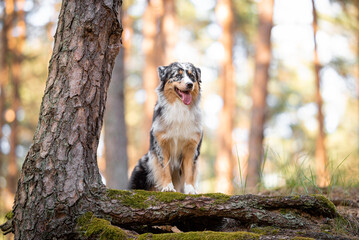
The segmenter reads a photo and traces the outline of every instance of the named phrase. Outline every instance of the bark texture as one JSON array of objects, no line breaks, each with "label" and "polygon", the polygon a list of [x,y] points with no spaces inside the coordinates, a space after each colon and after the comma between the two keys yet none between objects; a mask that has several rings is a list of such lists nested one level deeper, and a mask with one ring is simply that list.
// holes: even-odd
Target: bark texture
[{"label": "bark texture", "polygon": [[230,0],[222,0],[217,2],[216,11],[216,16],[223,30],[221,38],[221,42],[224,48],[224,57],[221,63],[220,82],[221,96],[223,100],[223,105],[220,116],[220,120],[218,130],[218,136],[219,142],[217,156],[215,165],[216,173],[216,192],[231,193],[233,192],[233,174],[235,159],[232,150],[233,145],[232,134],[234,124],[235,112],[235,99],[236,87],[234,78],[233,55],[232,51],[234,42],[233,36],[234,19],[232,1]]},{"label": "bark texture", "polygon": [[269,78],[269,73],[268,71],[271,59],[271,35],[274,0],[264,0],[258,2],[259,19],[258,34],[256,43],[255,66],[254,80],[251,93],[252,99],[251,126],[249,136],[249,150],[247,176],[247,185],[250,189],[256,187],[260,181],[260,177],[261,165],[263,157],[263,150],[264,128],[267,109],[266,101],[267,93],[267,86]]},{"label": "bark texture", "polygon": [[84,1],[66,0],[62,3],[53,51],[49,66],[49,72],[44,95],[41,106],[39,120],[33,142],[24,162],[15,199],[13,224],[15,239],[69,239],[74,233],[74,214],[89,206],[86,200],[99,189],[104,188],[98,171],[96,154],[103,118],[107,93],[115,58],[120,48],[121,26],[118,19],[118,12],[120,1],[116,0],[93,1],[89,0]]},{"label": "bark texture", "polygon": [[317,105],[318,132],[316,143],[315,155],[316,165],[316,169],[317,183],[319,187],[325,187],[329,185],[330,179],[328,169],[327,170],[328,164],[328,160],[326,155],[326,151],[325,142],[326,136],[324,128],[324,117],[322,107],[323,109],[323,101],[320,90],[321,90],[321,81],[320,74],[321,66],[319,60],[317,46],[317,37],[316,39],[318,25],[317,14],[314,0],[312,0],[313,21],[314,51],[314,71],[315,77],[316,95],[315,97]]}]

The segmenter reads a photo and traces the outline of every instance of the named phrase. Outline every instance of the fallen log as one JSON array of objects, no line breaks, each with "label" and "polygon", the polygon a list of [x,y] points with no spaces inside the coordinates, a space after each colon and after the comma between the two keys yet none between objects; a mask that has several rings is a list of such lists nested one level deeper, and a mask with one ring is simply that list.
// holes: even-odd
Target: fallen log
[{"label": "fallen log", "polygon": [[[105,197],[98,198],[96,209],[101,209],[95,214],[109,218],[112,224],[126,228],[143,225],[151,226],[156,225],[171,225],[180,226],[187,231],[192,230],[215,229],[205,225],[208,222],[215,222],[227,218],[233,219],[239,222],[244,226],[247,227],[253,224],[260,226],[274,226],[282,228],[299,228],[310,229],[313,224],[312,218],[321,216],[325,218],[335,218],[339,216],[334,205],[322,195],[300,196],[270,196],[244,195],[230,196],[218,193],[212,194],[187,195],[179,193],[163,193],[143,191],[131,191],[107,190]],[[203,225],[198,227],[199,222]]]},{"label": "fallen log", "polygon": [[[249,239],[267,239],[263,236],[279,237],[286,236],[294,236],[311,237],[323,239],[353,239],[348,237],[358,234],[359,226],[346,218],[342,217],[337,211],[334,204],[321,195],[275,196],[242,195],[232,196],[216,193],[209,194],[187,195],[179,193],[165,193],[142,191],[125,191],[108,189],[98,191],[94,190],[91,195],[80,200],[77,204],[83,207],[72,214],[78,223],[77,231],[79,235],[78,239],[97,239],[100,235],[105,240],[109,236],[128,238],[143,239],[157,239],[158,229],[167,229],[159,226],[174,226],[179,229],[175,239],[180,239],[190,236],[184,232],[203,231],[215,231],[219,233],[207,232],[215,239],[227,239],[231,236],[234,240],[240,235],[244,235]],[[0,227],[5,233],[14,232],[11,228],[11,218]],[[235,235],[222,234],[221,232],[235,232]],[[199,240],[202,233],[193,233]],[[245,235],[247,231],[254,233]]]}]

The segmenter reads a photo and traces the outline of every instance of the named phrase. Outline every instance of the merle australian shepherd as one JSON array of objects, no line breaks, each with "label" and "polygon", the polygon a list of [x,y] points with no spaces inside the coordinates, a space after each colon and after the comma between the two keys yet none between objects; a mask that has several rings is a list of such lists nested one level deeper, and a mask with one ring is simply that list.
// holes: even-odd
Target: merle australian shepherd
[{"label": "merle australian shepherd", "polygon": [[158,100],[155,106],[150,134],[150,149],[138,162],[132,173],[129,184],[129,189],[141,189],[155,191],[174,191],[190,194],[196,194],[197,159],[199,157],[202,138],[201,112],[199,106],[200,96],[201,70],[190,63],[180,63],[176,62],[166,66],[162,66],[158,68],[160,83],[157,89]]}]

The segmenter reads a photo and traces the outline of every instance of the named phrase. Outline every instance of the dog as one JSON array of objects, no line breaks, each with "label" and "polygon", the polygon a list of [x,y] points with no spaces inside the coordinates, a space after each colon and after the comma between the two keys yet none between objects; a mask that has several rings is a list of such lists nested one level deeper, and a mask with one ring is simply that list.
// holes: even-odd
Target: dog
[{"label": "dog", "polygon": [[203,135],[201,120],[201,111],[199,105],[201,94],[201,70],[190,63],[183,63],[175,62],[167,66],[162,66],[158,67],[158,74],[160,83],[156,90],[158,98],[154,111],[150,133],[150,143],[149,152],[144,155],[138,162],[133,171],[129,181],[129,189],[142,189],[151,191],[172,192],[179,192],[189,194],[196,194],[197,161],[199,156]]}]

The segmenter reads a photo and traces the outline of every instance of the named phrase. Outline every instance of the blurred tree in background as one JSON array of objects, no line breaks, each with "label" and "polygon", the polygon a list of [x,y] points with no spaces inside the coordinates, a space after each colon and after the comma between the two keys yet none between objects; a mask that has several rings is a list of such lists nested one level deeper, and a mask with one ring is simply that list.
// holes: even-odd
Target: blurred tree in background
[{"label": "blurred tree in background", "polygon": [[216,11],[216,18],[222,29],[222,34],[220,38],[220,41],[224,49],[223,60],[222,58],[220,64],[219,83],[220,95],[223,100],[223,106],[220,113],[218,131],[218,141],[217,154],[215,166],[216,170],[216,186],[215,191],[220,192],[233,193],[233,175],[235,160],[234,155],[232,151],[233,147],[232,132],[234,128],[235,108],[235,100],[236,88],[234,79],[233,56],[232,50],[233,52],[234,41],[233,37],[234,23],[233,4],[231,0],[221,0],[217,2]]},{"label": "blurred tree in background", "polygon": [[267,106],[266,100],[267,96],[267,87],[269,79],[269,68],[271,60],[271,33],[273,22],[273,16],[274,0],[264,0],[259,2],[258,3],[258,16],[259,20],[258,27],[258,34],[255,47],[255,67],[254,78],[251,92],[252,104],[249,139],[248,146],[249,144],[248,168],[247,172],[248,176],[248,187],[253,188],[257,186],[260,182],[260,177],[264,154],[263,143],[265,122],[266,118]]},{"label": "blurred tree in background", "polygon": [[314,0],[312,0],[313,22],[313,33],[314,39],[313,37],[314,47],[314,66],[315,82],[316,90],[315,96],[317,107],[318,131],[316,143],[315,160],[316,158],[316,174],[318,177],[317,182],[318,186],[322,187],[326,187],[329,183],[328,162],[325,144],[326,134],[324,128],[323,103],[321,92],[321,79],[320,74],[321,66],[319,60],[317,43],[318,21],[317,16],[317,12]]},{"label": "blurred tree in background", "polygon": [[[200,160],[199,188],[201,192],[239,192],[247,186],[264,188],[285,187],[292,189],[321,185],[319,179],[327,174],[325,185],[351,187],[359,185],[359,63],[359,9],[357,0],[315,1],[317,20],[313,19],[312,0],[274,0],[273,19],[262,19],[261,5],[272,1],[234,0],[230,1],[158,0],[134,0],[124,2],[124,18],[123,50],[117,58],[116,65],[123,75],[117,76],[115,68],[109,92],[104,135],[98,151],[106,163],[102,172],[106,181],[111,187],[124,188],[127,180],[126,167],[130,173],[139,158],[147,151],[154,104],[156,100],[155,89],[158,84],[157,67],[176,61],[190,61],[202,69],[202,100],[204,136]],[[5,212],[11,207],[13,199],[7,192],[14,192],[18,172],[30,146],[38,119],[39,108],[47,74],[47,66],[61,1],[5,0],[0,3],[1,20],[0,93],[0,158],[0,212]],[[321,131],[325,134],[325,162],[321,165],[327,172],[320,172],[316,162],[316,143]],[[316,94],[321,94],[322,102],[321,110],[317,107]],[[313,66],[317,60],[321,67],[314,75]],[[265,56],[265,63],[260,63],[259,54]],[[257,79],[260,70],[263,77],[261,82]],[[221,3],[227,11],[219,11]],[[316,117],[322,111],[322,121]],[[313,27],[313,22],[317,22],[317,31]],[[258,45],[262,39],[263,49]]]}]

